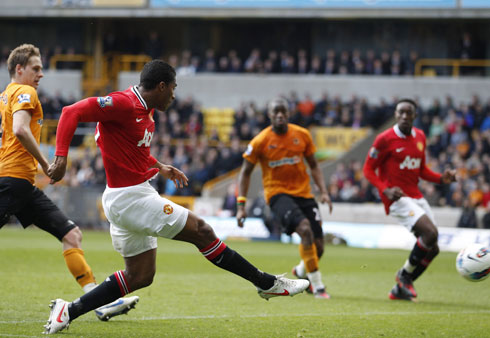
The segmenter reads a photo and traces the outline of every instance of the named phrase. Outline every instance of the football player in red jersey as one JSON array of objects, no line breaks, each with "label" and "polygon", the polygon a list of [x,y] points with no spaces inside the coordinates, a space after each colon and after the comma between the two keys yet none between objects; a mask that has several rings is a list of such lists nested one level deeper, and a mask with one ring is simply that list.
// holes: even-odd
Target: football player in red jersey
[{"label": "football player in red jersey", "polygon": [[307,280],[292,280],[262,272],[217,238],[212,228],[194,213],[162,197],[147,181],[158,174],[174,182],[176,187],[187,185],[188,180],[184,173],[175,167],[161,163],[150,155],[150,145],[155,129],[153,116],[155,109],[165,111],[174,99],[174,91],[177,86],[175,69],[162,60],[153,60],[145,65],[140,75],[140,84],[104,97],[85,99],[63,109],[57,131],[55,161],[47,171],[53,181],[59,181],[66,171],[67,157],[70,143],[79,122],[97,122],[96,135],[97,144],[100,148],[107,176],[107,185],[102,198],[104,211],[110,223],[110,230],[114,248],[124,257],[125,270],[114,273],[92,291],[70,303],[61,299],[53,300],[51,313],[44,333],[51,334],[66,328],[71,321],[83,314],[133,291],[150,285],[155,275],[157,236],[193,243],[209,261],[221,268],[241,276],[255,285],[261,297],[267,299],[277,296],[292,296],[305,290],[310,285]]},{"label": "football player in red jersey", "polygon": [[425,160],[426,137],[423,131],[413,126],[416,115],[417,105],[412,99],[402,99],[396,104],[395,115],[396,122],[395,126],[379,134],[376,138],[367,156],[363,170],[365,177],[378,189],[387,214],[394,216],[403,225],[415,235],[417,241],[404,265],[396,274],[396,283],[389,295],[390,299],[397,299],[412,300],[417,296],[413,283],[425,270],[439,252],[438,243],[438,232],[433,214],[428,203],[418,188],[419,178],[438,184],[447,184],[456,181],[456,171],[446,169],[442,175],[434,172],[426,165]]}]

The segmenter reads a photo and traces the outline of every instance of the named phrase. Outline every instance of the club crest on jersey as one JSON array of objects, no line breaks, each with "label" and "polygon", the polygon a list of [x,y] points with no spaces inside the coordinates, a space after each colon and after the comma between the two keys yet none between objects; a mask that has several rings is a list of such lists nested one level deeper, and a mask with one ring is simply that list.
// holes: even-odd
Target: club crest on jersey
[{"label": "club crest on jersey", "polygon": [[298,145],[300,143],[299,139],[295,138],[293,140],[293,144]]},{"label": "club crest on jersey", "polygon": [[417,142],[417,149],[422,152],[423,150],[423,143],[421,142]]},{"label": "club crest on jersey", "polygon": [[416,169],[420,168],[421,160],[420,158],[411,158],[410,156],[406,156],[404,160],[400,165],[400,169],[402,169],[402,170],[406,168],[409,169]]},{"label": "club crest on jersey", "polygon": [[0,98],[1,101],[5,104],[9,103],[8,102],[8,98],[6,94],[5,95],[1,95]]},{"label": "club crest on jersey", "polygon": [[376,147],[371,147],[369,154],[369,157],[376,159],[378,156],[379,152],[380,151],[375,148]]},{"label": "club crest on jersey", "polygon": [[163,212],[168,215],[172,214],[173,212],[173,207],[169,204],[165,204],[163,208]]},{"label": "club crest on jersey", "polygon": [[17,98],[18,100],[19,105],[21,103],[30,103],[31,101],[31,95],[29,94],[24,93],[24,94],[17,95],[19,96]]},{"label": "club crest on jersey", "polygon": [[103,97],[98,97],[97,100],[98,103],[101,108],[103,108],[107,106],[113,106],[113,100],[111,96],[107,96]]}]

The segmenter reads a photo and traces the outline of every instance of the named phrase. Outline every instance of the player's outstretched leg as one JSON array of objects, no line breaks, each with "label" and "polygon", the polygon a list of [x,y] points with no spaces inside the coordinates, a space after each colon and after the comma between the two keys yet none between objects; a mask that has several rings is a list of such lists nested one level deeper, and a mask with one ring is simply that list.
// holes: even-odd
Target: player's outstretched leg
[{"label": "player's outstretched leg", "polygon": [[261,271],[234,250],[230,248],[216,236],[212,227],[204,222],[205,221],[189,211],[185,226],[173,239],[194,244],[205,258],[218,267],[233,273],[249,281],[257,287],[260,296],[262,292],[268,293],[264,298],[270,298],[276,296],[281,296],[294,295],[305,290],[309,286],[309,282],[304,280],[291,280],[281,276],[277,277],[273,275]]}]

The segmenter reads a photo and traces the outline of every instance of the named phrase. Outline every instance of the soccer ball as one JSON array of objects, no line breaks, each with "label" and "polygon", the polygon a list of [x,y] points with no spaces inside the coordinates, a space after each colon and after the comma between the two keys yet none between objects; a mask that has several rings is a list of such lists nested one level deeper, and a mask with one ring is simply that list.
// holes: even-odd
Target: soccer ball
[{"label": "soccer ball", "polygon": [[489,248],[482,244],[475,243],[461,250],[457,256],[456,261],[456,269],[462,276],[468,280],[476,282],[477,281],[481,281],[485,279],[489,276],[490,272],[490,248]]}]

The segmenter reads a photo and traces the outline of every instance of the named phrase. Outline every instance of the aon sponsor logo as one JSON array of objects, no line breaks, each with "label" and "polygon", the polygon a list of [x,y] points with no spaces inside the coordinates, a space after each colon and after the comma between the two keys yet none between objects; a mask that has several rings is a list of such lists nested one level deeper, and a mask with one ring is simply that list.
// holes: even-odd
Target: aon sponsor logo
[{"label": "aon sponsor logo", "polygon": [[400,169],[406,169],[404,168],[411,169],[416,169],[420,168],[421,160],[420,158],[411,158],[410,156],[406,156],[404,160],[400,165]]},{"label": "aon sponsor logo", "polygon": [[150,147],[150,145],[153,135],[153,133],[148,131],[149,130],[145,129],[145,133],[143,139],[139,141],[137,146],[140,147],[143,145],[146,147]]}]

